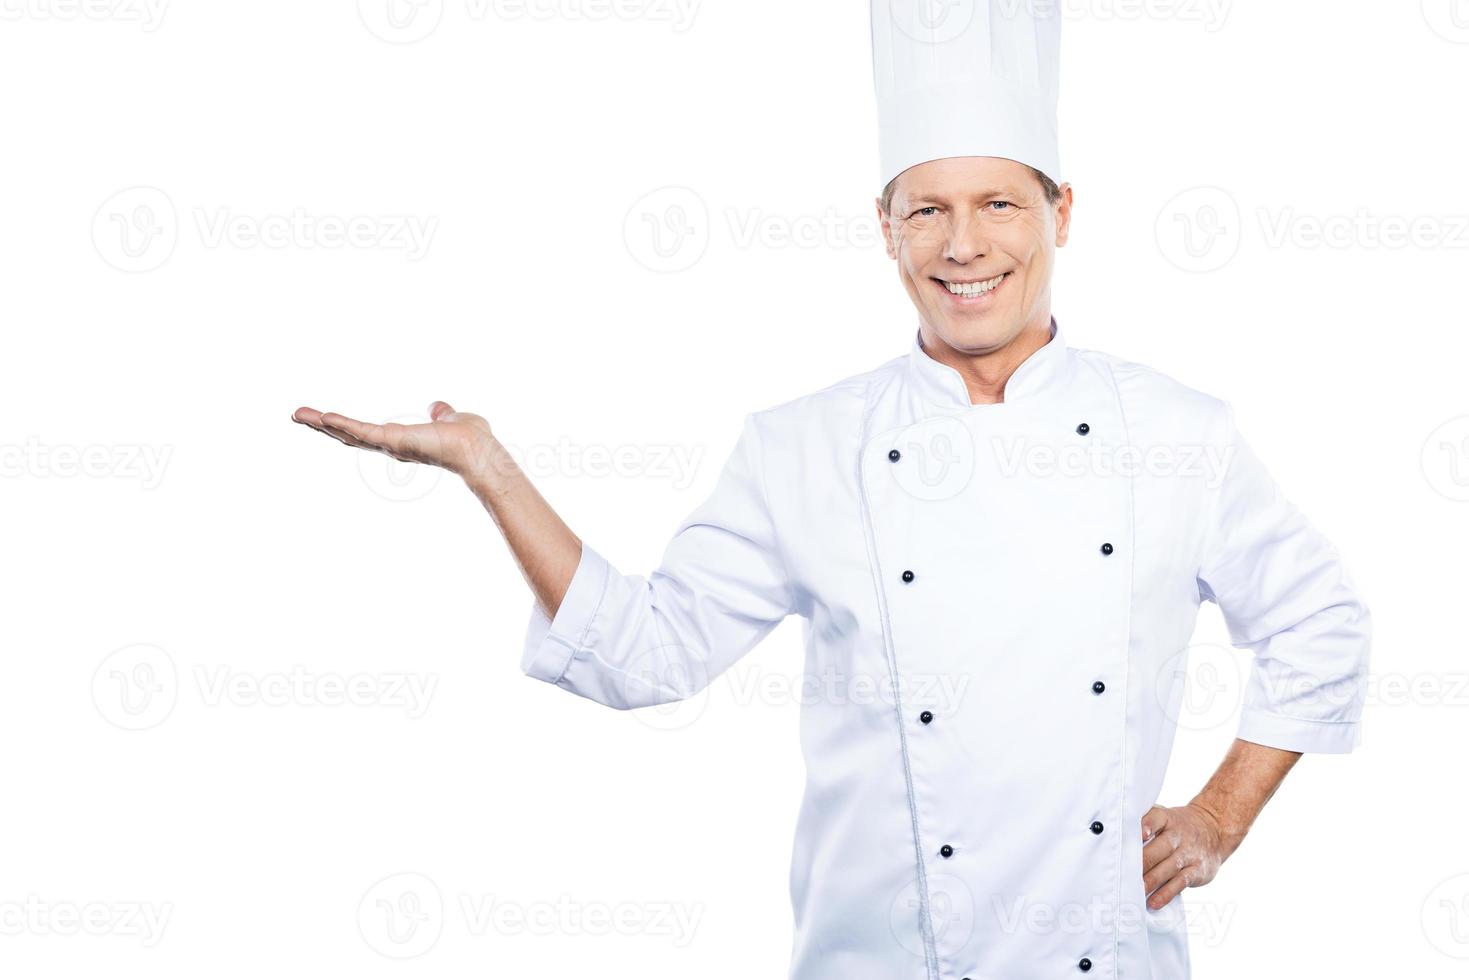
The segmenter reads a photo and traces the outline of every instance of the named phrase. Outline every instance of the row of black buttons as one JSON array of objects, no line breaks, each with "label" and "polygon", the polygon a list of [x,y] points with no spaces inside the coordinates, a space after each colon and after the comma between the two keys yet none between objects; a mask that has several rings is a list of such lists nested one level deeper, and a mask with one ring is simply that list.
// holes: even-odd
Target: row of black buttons
[{"label": "row of black buttons", "polygon": [[[954,847],[950,844],[946,843],[940,847],[939,851],[940,855],[946,859],[951,858],[955,852]],[[1100,821],[1093,821],[1089,826],[1090,831],[1095,835],[1101,835],[1104,831],[1104,824]]]},{"label": "row of black buttons", "polygon": [[[901,572],[901,579],[905,584],[914,582],[916,575],[912,570],[906,569]],[[1115,550],[1114,545],[1109,542],[1103,542],[1100,547],[1101,554],[1105,556],[1109,556],[1113,554]]]},{"label": "row of black buttons", "polygon": [[[1090,431],[1090,426],[1085,422],[1078,424],[1075,430],[1079,435],[1086,436]],[[901,458],[901,454],[899,450],[895,448],[889,451],[888,455],[888,459],[893,462],[898,462]]]},{"label": "row of black buttons", "polygon": [[[935,717],[932,711],[925,709],[920,713],[919,718],[920,722],[925,725],[931,724]],[[1094,694],[1099,695],[1105,692],[1106,686],[1103,681],[1098,680],[1093,682],[1091,689]]]},{"label": "row of black buttons", "polygon": [[[951,858],[956,851],[951,844],[945,843],[939,849],[940,855],[946,859]],[[919,716],[920,723],[930,725],[935,718],[931,710],[923,710]],[[1088,972],[1092,967],[1092,960],[1083,956],[1076,965],[1081,972]],[[1101,821],[1093,821],[1089,828],[1094,835],[1101,835],[1105,828]],[[1104,542],[1099,549],[1104,556],[1109,556],[1114,553],[1114,546],[1109,542]],[[901,574],[902,582],[911,583],[915,578],[915,573],[911,570],[904,570]],[[1085,421],[1075,427],[1078,434],[1084,436],[1090,432],[1090,426]],[[1099,680],[1092,684],[1093,693],[1099,695],[1105,691],[1105,683]],[[889,461],[896,462],[901,459],[901,453],[896,449],[891,449],[888,454]]]}]

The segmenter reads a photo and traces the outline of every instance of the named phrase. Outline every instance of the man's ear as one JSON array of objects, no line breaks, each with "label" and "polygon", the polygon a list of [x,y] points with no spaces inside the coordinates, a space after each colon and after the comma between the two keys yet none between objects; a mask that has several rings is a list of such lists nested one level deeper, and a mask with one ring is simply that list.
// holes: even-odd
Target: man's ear
[{"label": "man's ear", "polygon": [[881,198],[875,198],[874,202],[888,257],[896,260],[896,251],[892,232],[890,215],[883,210]]},{"label": "man's ear", "polygon": [[1068,183],[1063,183],[1059,188],[1060,198],[1054,206],[1056,217],[1056,247],[1062,247],[1068,243],[1073,203],[1072,186]]}]

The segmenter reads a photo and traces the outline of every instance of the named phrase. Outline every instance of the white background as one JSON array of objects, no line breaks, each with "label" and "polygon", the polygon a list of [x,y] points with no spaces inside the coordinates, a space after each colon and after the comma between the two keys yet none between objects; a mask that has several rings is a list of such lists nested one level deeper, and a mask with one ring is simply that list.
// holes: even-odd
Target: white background
[{"label": "white background", "polygon": [[[0,0],[0,241],[4,334],[0,397],[0,587],[7,629],[0,706],[6,789],[0,800],[0,973],[17,977],[181,978],[208,975],[783,977],[791,948],[787,869],[802,779],[795,696],[757,691],[800,670],[800,622],[790,620],[683,713],[618,713],[523,676],[517,667],[531,600],[492,523],[457,481],[352,452],[288,420],[299,403],[376,420],[420,413],[436,397],[487,416],[574,529],[627,572],[651,571],[677,522],[707,494],[746,414],[904,354],[916,320],[875,235],[876,145],[865,4],[628,0],[620,6],[432,0],[393,28],[384,0],[231,4],[178,0]],[[1304,758],[1215,883],[1193,891],[1195,977],[1460,977],[1469,963],[1469,851],[1463,831],[1466,686],[1463,585],[1469,542],[1469,339],[1462,297],[1469,247],[1462,98],[1469,73],[1469,3],[1078,1],[1066,5],[1062,166],[1077,189],[1073,241],[1060,255],[1054,307],[1071,343],[1142,361],[1235,404],[1244,432],[1290,495],[1339,546],[1376,616],[1372,695],[1357,753]],[[1162,803],[1180,806],[1203,785],[1232,738],[1239,684],[1228,669],[1201,679],[1200,714],[1181,730]],[[1197,634],[1208,663],[1237,666],[1212,606]],[[384,906],[410,893],[420,898],[418,932],[386,933]],[[333,684],[364,685],[351,703],[329,704]]]}]

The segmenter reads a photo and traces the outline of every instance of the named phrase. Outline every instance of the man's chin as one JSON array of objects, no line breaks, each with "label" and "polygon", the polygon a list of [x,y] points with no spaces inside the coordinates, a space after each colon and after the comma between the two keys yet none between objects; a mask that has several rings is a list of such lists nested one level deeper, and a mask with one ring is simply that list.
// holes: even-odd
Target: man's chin
[{"label": "man's chin", "polygon": [[969,354],[982,354],[1002,347],[1013,339],[1017,331],[1011,329],[1008,321],[992,312],[962,317],[951,316],[930,321],[939,339],[953,349]]}]

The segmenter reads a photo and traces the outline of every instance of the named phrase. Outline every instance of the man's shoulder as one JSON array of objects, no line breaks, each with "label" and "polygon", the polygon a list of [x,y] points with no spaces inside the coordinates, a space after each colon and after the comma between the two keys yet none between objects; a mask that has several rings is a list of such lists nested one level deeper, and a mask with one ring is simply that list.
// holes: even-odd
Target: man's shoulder
[{"label": "man's shoulder", "polygon": [[1195,424],[1218,418],[1228,413],[1229,405],[1225,399],[1187,384],[1155,367],[1102,351],[1073,347],[1072,352],[1081,362],[1104,377],[1116,388],[1124,412],[1130,415],[1154,417],[1169,413],[1180,416],[1182,421]]},{"label": "man's shoulder", "polygon": [[905,356],[897,356],[869,370],[842,378],[816,390],[752,412],[751,416],[761,425],[781,427],[829,423],[840,424],[860,417],[875,390],[891,383],[897,378],[905,361]]}]

